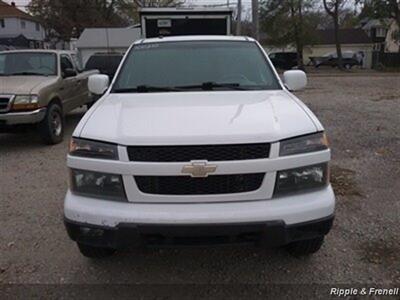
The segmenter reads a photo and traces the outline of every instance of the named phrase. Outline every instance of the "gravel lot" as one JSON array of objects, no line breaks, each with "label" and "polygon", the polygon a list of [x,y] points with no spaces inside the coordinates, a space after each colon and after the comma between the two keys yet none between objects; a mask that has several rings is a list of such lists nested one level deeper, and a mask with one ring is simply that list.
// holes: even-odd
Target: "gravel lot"
[{"label": "gravel lot", "polygon": [[63,197],[67,188],[67,171],[65,160],[69,137],[84,111],[76,111],[67,117],[67,136],[64,143],[53,147],[43,146],[35,133],[15,135],[0,134],[0,283],[161,283],[254,283],[259,284],[272,283],[383,284],[400,285],[400,134],[400,76],[387,74],[371,76],[360,74],[355,76],[334,77],[315,75],[311,77],[308,89],[297,94],[316,114],[327,129],[333,150],[332,177],[337,195],[337,215],[335,225],[322,250],[311,258],[293,258],[280,249],[265,250],[253,248],[228,247],[207,249],[155,249],[123,252],[109,259],[93,262],[81,256],[76,247],[67,237],[62,220]]}]

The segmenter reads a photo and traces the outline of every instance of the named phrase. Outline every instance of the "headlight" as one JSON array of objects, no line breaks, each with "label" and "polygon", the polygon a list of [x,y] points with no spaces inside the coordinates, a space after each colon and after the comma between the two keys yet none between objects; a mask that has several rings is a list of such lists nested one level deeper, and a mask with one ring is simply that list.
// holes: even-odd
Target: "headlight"
[{"label": "headlight", "polygon": [[285,140],[280,142],[280,156],[285,156],[304,153],[319,151],[328,149],[329,144],[325,133],[319,133]]},{"label": "headlight", "polygon": [[126,201],[126,196],[123,184],[121,175],[110,174],[90,171],[73,169],[71,171],[71,182],[70,186],[72,192],[79,195],[97,198],[110,200],[117,201]]},{"label": "headlight", "polygon": [[88,140],[82,139],[72,138],[70,143],[69,154],[73,156],[78,156],[83,157],[104,159],[117,160],[119,159],[118,153],[118,149],[117,145],[113,144],[106,143]]},{"label": "headlight", "polygon": [[329,181],[329,174],[328,163],[321,164],[293,169],[280,171],[277,174],[275,189],[274,194],[278,194],[303,190],[315,188],[322,187],[327,185]]},{"label": "headlight", "polygon": [[38,109],[39,107],[38,99],[39,100],[37,95],[16,95],[13,101],[12,110],[31,110]]}]

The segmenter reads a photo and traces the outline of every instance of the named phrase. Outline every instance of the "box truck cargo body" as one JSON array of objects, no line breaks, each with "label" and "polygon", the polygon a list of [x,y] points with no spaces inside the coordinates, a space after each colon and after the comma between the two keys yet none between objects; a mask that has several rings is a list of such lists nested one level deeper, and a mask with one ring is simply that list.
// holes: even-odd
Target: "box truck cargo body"
[{"label": "box truck cargo body", "polygon": [[164,36],[199,35],[231,35],[232,31],[232,10],[225,8],[145,8],[140,10],[141,25],[142,31],[142,37],[149,38]]}]

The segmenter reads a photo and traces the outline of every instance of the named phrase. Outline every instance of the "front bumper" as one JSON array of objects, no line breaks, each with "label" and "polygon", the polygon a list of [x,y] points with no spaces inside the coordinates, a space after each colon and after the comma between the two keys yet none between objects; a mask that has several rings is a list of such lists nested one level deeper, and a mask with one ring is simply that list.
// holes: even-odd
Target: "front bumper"
[{"label": "front bumper", "polygon": [[18,125],[29,124],[33,124],[41,122],[44,118],[46,114],[46,108],[41,108],[34,111],[24,112],[16,112],[4,113],[0,114],[0,126],[9,126]]},{"label": "front bumper", "polygon": [[329,216],[325,218],[299,224],[287,225],[281,220],[252,223],[231,224],[183,225],[166,225],[130,224],[126,223],[120,224],[115,228],[111,228],[103,226],[94,226],[85,224],[81,224],[65,219],[65,223],[68,234],[72,240],[84,244],[91,246],[118,249],[128,247],[159,246],[197,246],[231,244],[253,244],[268,247],[274,247],[286,245],[294,241],[305,240],[323,236],[329,233],[333,222],[333,216]]},{"label": "front bumper", "polygon": [[[146,235],[162,237],[162,240],[170,240],[170,234],[162,234],[176,228],[179,236],[183,236],[180,232],[190,235],[199,231],[211,233],[213,237],[219,237],[219,231],[228,229],[232,234],[223,235],[231,240],[244,235],[264,233],[260,235],[268,237],[277,236],[272,244],[284,244],[294,240],[293,233],[299,230],[292,228],[301,228],[305,224],[319,224],[320,220],[331,219],[334,214],[335,204],[335,198],[331,185],[325,188],[316,190],[311,192],[287,195],[282,197],[259,201],[181,204],[173,203],[127,203],[107,201],[82,197],[68,192],[65,199],[64,210],[67,228],[72,239],[84,243],[93,243],[92,239],[87,240],[85,234],[81,236],[81,228],[98,228],[106,233],[93,240],[110,246],[128,243],[138,244],[143,231]],[[306,231],[304,236],[299,236],[299,239],[313,238],[311,236],[326,234],[330,228],[325,221],[316,227],[329,228],[328,230]]]},{"label": "front bumper", "polygon": [[109,227],[114,228],[123,223],[146,224],[168,224],[172,225],[187,224],[222,224],[249,223],[277,220],[282,220],[285,224],[290,225],[320,219],[334,214],[335,204],[335,198],[331,185],[324,188],[305,193],[297,193],[266,200],[254,201],[232,202],[197,203],[140,203],[116,202],[83,197],[67,192],[64,204],[64,214],[67,219],[79,223]]}]

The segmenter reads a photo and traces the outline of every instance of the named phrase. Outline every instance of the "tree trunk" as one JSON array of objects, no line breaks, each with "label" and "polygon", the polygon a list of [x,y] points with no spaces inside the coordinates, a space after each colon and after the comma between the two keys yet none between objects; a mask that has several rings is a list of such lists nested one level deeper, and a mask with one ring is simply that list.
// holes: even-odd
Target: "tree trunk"
[{"label": "tree trunk", "polygon": [[339,36],[339,31],[340,27],[339,22],[339,15],[340,5],[342,4],[341,0],[335,0],[332,6],[328,6],[327,0],[323,0],[323,4],[326,11],[333,19],[334,23],[334,32],[336,48],[337,55],[338,61],[338,65],[339,69],[343,69],[343,63],[341,47]]},{"label": "tree trunk", "polygon": [[339,69],[343,70],[343,63],[341,47],[339,33],[340,26],[339,25],[339,14],[338,10],[335,11],[334,22],[334,29],[336,48],[338,63],[338,65]]},{"label": "tree trunk", "polygon": [[296,45],[297,60],[297,64],[300,69],[304,69],[303,58],[303,51],[302,34],[302,30],[300,14],[302,10],[301,9],[301,2],[300,0],[298,1],[291,1],[289,2],[290,8],[292,27],[293,26],[294,37],[294,41]]}]

